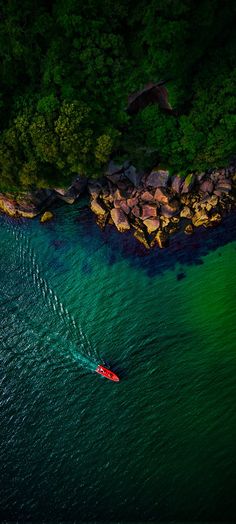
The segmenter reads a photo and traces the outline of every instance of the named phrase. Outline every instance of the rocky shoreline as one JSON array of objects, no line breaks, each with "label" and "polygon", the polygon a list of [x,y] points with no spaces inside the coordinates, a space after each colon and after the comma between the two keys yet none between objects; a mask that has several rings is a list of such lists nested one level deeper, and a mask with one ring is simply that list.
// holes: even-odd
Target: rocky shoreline
[{"label": "rocky shoreline", "polygon": [[171,176],[167,169],[157,168],[148,173],[139,173],[134,166],[127,162],[122,166],[117,166],[110,161],[107,172],[102,179],[95,181],[77,177],[67,190],[60,188],[38,190],[30,193],[24,193],[14,196],[8,193],[4,194],[0,193],[0,210],[12,217],[33,218],[41,213],[41,222],[45,222],[53,216],[50,210],[56,207],[63,202],[71,204],[78,200],[81,194],[87,191],[90,197],[90,206],[92,211],[96,216],[97,224],[103,229],[107,223],[114,225],[119,232],[133,231],[134,237],[148,249],[157,244],[161,249],[166,246],[171,235],[180,230],[189,235],[193,234],[195,228],[202,226],[211,227],[220,223],[224,215],[230,212],[235,205],[236,199],[236,167],[234,163],[224,169],[215,169],[200,173],[190,173],[185,177],[178,174]]},{"label": "rocky shoreline", "polygon": [[138,174],[134,166],[126,165],[118,167],[111,163],[108,172],[102,181],[89,183],[88,188],[91,200],[91,210],[96,214],[98,226],[103,227],[108,223],[114,224],[120,233],[133,229],[135,238],[148,249],[157,244],[161,249],[168,244],[169,237],[179,230],[183,230],[185,234],[191,235],[198,226],[211,227],[220,223],[224,215],[230,211],[236,202],[236,170],[233,164],[227,168],[195,174],[190,173],[185,177],[178,175],[170,176],[169,170],[156,168],[147,174]]}]

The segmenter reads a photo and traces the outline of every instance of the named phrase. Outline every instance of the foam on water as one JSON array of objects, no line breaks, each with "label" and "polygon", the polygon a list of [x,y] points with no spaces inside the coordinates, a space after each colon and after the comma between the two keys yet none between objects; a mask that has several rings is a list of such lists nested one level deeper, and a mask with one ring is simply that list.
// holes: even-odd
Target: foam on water
[{"label": "foam on water", "polygon": [[45,303],[49,310],[49,315],[52,315],[52,310],[56,313],[57,317],[64,325],[65,332],[61,336],[66,345],[67,351],[69,350],[71,356],[79,365],[84,366],[88,369],[94,370],[98,361],[98,356],[92,347],[88,338],[83,332],[81,326],[76,323],[75,319],[46,280],[42,275],[42,271],[37,262],[36,254],[32,248],[29,235],[20,227],[7,221],[7,230],[14,236],[16,249],[14,248],[15,262],[17,258],[21,264],[21,277],[27,281],[27,285],[30,285],[30,278],[35,286],[42,295]]}]

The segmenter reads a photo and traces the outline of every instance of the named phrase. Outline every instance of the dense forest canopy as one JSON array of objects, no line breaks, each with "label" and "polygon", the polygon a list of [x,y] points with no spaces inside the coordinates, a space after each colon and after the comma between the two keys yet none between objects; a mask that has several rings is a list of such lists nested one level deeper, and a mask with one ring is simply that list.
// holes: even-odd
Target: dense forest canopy
[{"label": "dense forest canopy", "polygon": [[[66,184],[77,174],[99,177],[110,158],[120,161],[130,159],[140,168],[148,168],[158,161],[176,170],[197,170],[225,164],[235,152],[235,56],[236,52],[234,24],[235,2],[222,0],[150,0],[103,0],[54,0],[10,0],[1,3],[0,12],[0,178],[0,188],[9,190],[20,187],[61,185]],[[156,105],[150,105],[134,116],[129,116],[126,110],[129,94],[142,88],[146,83],[166,80],[171,106],[177,111],[177,116],[167,115]]]}]

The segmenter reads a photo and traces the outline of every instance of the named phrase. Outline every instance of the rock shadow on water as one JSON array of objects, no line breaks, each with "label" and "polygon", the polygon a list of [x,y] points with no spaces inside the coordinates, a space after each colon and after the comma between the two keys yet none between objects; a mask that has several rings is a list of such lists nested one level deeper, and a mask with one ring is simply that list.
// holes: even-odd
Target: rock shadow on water
[{"label": "rock shadow on water", "polygon": [[183,272],[179,272],[181,273],[178,273],[176,277],[177,281],[180,281],[186,277],[186,274]]},{"label": "rock shadow on water", "polygon": [[85,275],[91,275],[92,273],[92,267],[89,261],[85,260],[82,263],[81,268],[81,272]]},{"label": "rock shadow on water", "polygon": [[54,239],[50,242],[50,246],[54,248],[56,250],[61,250],[65,248],[67,244],[68,243],[64,240],[60,239]]},{"label": "rock shadow on water", "polygon": [[224,218],[221,224],[215,227],[207,228],[201,227],[195,230],[193,236],[188,236],[181,232],[170,238],[170,242],[168,247],[161,249],[157,246],[149,251],[134,238],[132,232],[120,233],[111,225],[107,225],[104,230],[99,229],[95,221],[94,215],[88,210],[87,219],[82,222],[78,222],[79,232],[79,239],[85,246],[89,245],[90,255],[97,250],[104,244],[107,248],[103,252],[104,262],[112,266],[123,259],[127,260],[132,267],[143,271],[150,277],[161,275],[167,270],[175,270],[177,266],[199,266],[204,264],[203,258],[210,253],[223,246],[236,240],[236,212],[233,212]]}]

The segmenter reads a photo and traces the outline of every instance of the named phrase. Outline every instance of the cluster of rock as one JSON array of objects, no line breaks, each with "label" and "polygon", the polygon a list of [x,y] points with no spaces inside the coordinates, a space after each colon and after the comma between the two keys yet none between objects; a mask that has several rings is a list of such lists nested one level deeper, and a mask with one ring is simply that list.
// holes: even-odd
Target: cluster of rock
[{"label": "cluster of rock", "polygon": [[53,216],[50,210],[62,202],[71,204],[75,202],[87,187],[90,197],[90,205],[99,225],[104,228],[107,223],[114,224],[120,233],[132,229],[136,238],[148,249],[157,243],[161,248],[166,245],[170,236],[181,228],[187,234],[192,234],[195,228],[201,226],[208,227],[218,224],[221,220],[223,215],[235,205],[236,187],[236,170],[235,163],[224,169],[213,170],[203,173],[189,174],[185,177],[177,174],[172,177],[168,170],[157,168],[148,173],[139,173],[128,161],[122,166],[117,166],[111,161],[105,176],[101,179],[96,181],[77,176],[68,189],[59,188],[43,189],[16,195],[0,193],[0,210],[13,217],[33,218],[41,213],[41,222],[45,222]]},{"label": "cluster of rock", "polygon": [[119,232],[123,232],[133,229],[134,235],[145,247],[150,248],[157,243],[160,247],[164,247],[168,241],[169,236],[182,227],[186,234],[192,234],[195,227],[203,226],[208,227],[218,224],[221,220],[224,213],[230,210],[235,201],[234,194],[234,187],[236,183],[235,166],[230,166],[226,169],[215,170],[205,173],[189,174],[185,177],[178,175],[171,176],[168,170],[158,168],[147,174],[137,173],[135,166],[126,165],[119,167],[111,163],[105,177],[98,182],[90,181],[88,187],[91,199],[91,209],[96,215],[98,224],[103,228],[108,223],[115,225]]},{"label": "cluster of rock", "polygon": [[9,193],[0,193],[0,210],[10,216],[13,217],[33,218],[38,215],[43,211],[57,206],[61,202],[65,202],[71,204],[73,204],[81,194],[87,185],[87,180],[81,177],[77,177],[72,183],[72,185],[67,189],[60,188],[46,189],[39,189],[34,191],[15,194]]}]

